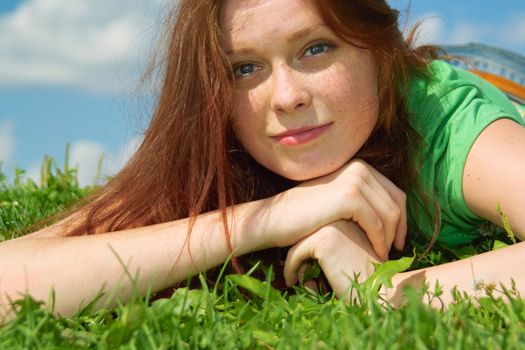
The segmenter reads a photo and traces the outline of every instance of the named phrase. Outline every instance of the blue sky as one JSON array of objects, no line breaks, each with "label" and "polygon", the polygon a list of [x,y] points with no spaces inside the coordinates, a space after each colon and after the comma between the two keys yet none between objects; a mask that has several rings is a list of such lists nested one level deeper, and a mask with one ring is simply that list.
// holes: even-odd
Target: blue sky
[{"label": "blue sky", "polygon": [[[137,145],[149,115],[148,99],[134,91],[140,74],[151,53],[151,45],[160,28],[158,23],[163,11],[163,0],[6,0],[0,0],[0,158],[3,162],[2,171],[12,178],[15,165],[27,170],[29,177],[38,178],[39,167],[45,154],[50,155],[63,164],[65,144],[70,143],[72,162],[79,165],[82,184],[92,181],[100,153],[105,155],[104,173],[113,174],[121,167]],[[439,0],[412,0],[409,16],[409,24],[422,17],[430,18],[425,22],[420,41],[438,44],[450,44],[477,42],[498,46],[525,55],[525,0]],[[403,11],[407,9],[408,0],[389,0],[391,5]]]}]

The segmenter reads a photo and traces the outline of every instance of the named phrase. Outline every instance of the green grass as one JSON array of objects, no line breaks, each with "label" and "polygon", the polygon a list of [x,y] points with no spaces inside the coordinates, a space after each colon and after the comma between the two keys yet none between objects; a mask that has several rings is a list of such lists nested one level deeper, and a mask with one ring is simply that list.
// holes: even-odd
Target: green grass
[{"label": "green grass", "polygon": [[[53,315],[47,307],[27,296],[15,303],[16,318],[0,328],[0,349],[57,349],[80,348],[107,349],[167,349],[234,348],[255,349],[364,349],[368,348],[393,349],[504,349],[523,348],[525,344],[525,304],[515,291],[499,286],[506,296],[498,299],[492,296],[476,299],[456,293],[454,303],[446,310],[432,309],[419,301],[423,294],[439,296],[439,289],[407,290],[407,304],[397,310],[376,301],[371,283],[356,287],[360,302],[349,305],[339,302],[329,294],[323,295],[298,287],[293,295],[277,291],[270,286],[274,272],[269,268],[255,266],[267,279],[259,280],[247,275],[229,275],[221,277],[219,283],[209,288],[201,275],[201,289],[180,288],[169,298],[151,300],[151,296],[133,299],[129,304],[96,311],[87,306],[74,317],[63,318]],[[87,194],[92,188],[80,188],[76,179],[76,169],[69,168],[59,169],[50,158],[45,159],[42,174],[42,185],[23,179],[21,170],[17,170],[15,184],[8,184],[4,175],[0,173],[0,239],[9,239],[26,233],[28,225],[66,207]],[[425,257],[418,256],[412,268],[445,262],[510,243],[513,238],[507,231],[485,226],[482,238],[475,245],[453,250],[437,246]],[[381,277],[386,278],[393,272],[384,266]],[[421,250],[421,244],[413,241],[416,251]]]}]

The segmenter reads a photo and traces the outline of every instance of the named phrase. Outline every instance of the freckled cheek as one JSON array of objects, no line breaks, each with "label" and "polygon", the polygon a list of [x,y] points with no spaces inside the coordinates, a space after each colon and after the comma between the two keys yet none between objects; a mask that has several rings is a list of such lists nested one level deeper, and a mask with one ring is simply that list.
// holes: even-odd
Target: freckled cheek
[{"label": "freckled cheek", "polygon": [[356,102],[359,102],[361,93],[358,87],[350,81],[341,77],[334,76],[328,79],[324,79],[312,85],[313,89],[316,91],[314,95],[320,97],[326,108],[327,108],[333,113],[343,113],[356,107]]},{"label": "freckled cheek", "polygon": [[263,112],[263,105],[261,100],[261,96],[254,91],[242,91],[233,94],[233,112],[237,120],[238,119],[251,120],[253,123],[254,119],[260,122]]},{"label": "freckled cheek", "polygon": [[378,111],[378,102],[377,85],[374,80],[374,77],[370,75],[353,74],[346,70],[334,70],[330,76],[320,80],[315,86],[317,96],[321,96],[322,104],[329,116],[339,123],[349,126],[345,129],[348,137],[354,137],[361,135],[366,138],[376,124]]},{"label": "freckled cheek", "polygon": [[250,148],[257,144],[265,143],[266,139],[266,120],[256,95],[246,91],[241,91],[233,94],[233,111],[232,120],[234,124],[233,128],[237,137],[245,147]]}]

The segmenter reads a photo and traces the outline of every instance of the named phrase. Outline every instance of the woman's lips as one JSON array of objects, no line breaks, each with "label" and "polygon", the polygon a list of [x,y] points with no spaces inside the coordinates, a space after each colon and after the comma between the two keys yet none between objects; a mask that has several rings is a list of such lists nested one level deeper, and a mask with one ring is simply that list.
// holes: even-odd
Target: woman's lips
[{"label": "woman's lips", "polygon": [[289,130],[271,137],[279,143],[284,145],[291,146],[300,144],[308,142],[316,138],[322,134],[331,127],[332,123],[328,123],[320,126],[309,127],[305,127],[297,129]]}]

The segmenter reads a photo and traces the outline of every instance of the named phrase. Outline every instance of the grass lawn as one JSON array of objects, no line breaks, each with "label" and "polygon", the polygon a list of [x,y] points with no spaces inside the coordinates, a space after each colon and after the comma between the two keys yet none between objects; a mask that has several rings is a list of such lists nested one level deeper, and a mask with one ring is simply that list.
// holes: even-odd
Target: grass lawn
[{"label": "grass lawn", "polygon": [[[361,302],[349,305],[339,302],[329,294],[321,295],[300,287],[295,290],[295,294],[279,292],[270,286],[273,275],[271,269],[259,265],[254,268],[266,276],[266,280],[258,280],[249,275],[222,275],[218,284],[208,287],[201,275],[201,289],[179,288],[170,297],[151,301],[151,296],[136,298],[127,305],[96,311],[87,306],[74,317],[60,318],[51,313],[52,306],[45,306],[27,296],[15,302],[16,318],[0,328],[0,349],[65,349],[74,348],[119,349],[194,349],[207,348],[230,349],[369,349],[512,349],[525,348],[525,304],[510,287],[496,286],[506,294],[502,300],[490,295],[476,299],[455,293],[455,303],[445,310],[433,309],[420,302],[421,295],[428,293],[439,299],[439,288],[430,288],[421,291],[407,290],[407,302],[403,307],[396,309],[380,304],[373,291],[376,283],[384,281],[397,270],[405,268],[411,258],[380,266],[366,285],[356,287]],[[22,171],[18,169],[15,184],[8,184],[4,175],[0,172],[0,241],[25,234],[29,225],[63,208],[86,195],[91,188],[80,188],[76,179],[76,169],[58,169],[49,158],[45,160],[42,173],[42,185],[38,186],[32,181],[21,180]],[[436,246],[425,258],[417,255],[410,269],[441,263],[511,243],[513,237],[510,232],[486,226],[483,230],[480,240],[475,245],[454,250]],[[421,245],[413,241],[416,251],[421,251]]]}]

